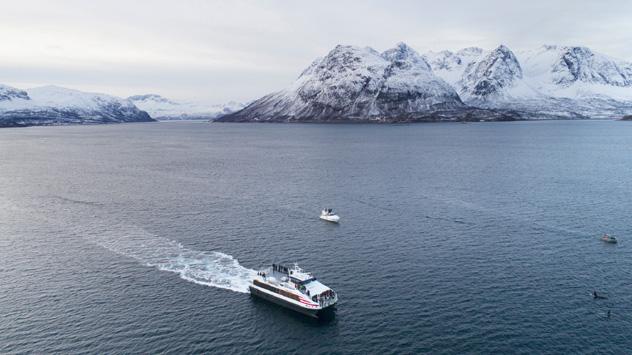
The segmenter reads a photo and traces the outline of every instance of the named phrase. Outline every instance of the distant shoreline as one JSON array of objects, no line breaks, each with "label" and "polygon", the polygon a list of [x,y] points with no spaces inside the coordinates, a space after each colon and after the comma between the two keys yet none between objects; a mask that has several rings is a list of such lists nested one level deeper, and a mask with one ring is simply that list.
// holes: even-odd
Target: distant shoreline
[{"label": "distant shoreline", "polygon": [[363,120],[338,120],[320,121],[316,120],[292,121],[269,120],[263,121],[232,121],[186,120],[162,120],[143,122],[121,122],[99,123],[89,122],[91,123],[69,123],[25,124],[0,125],[0,129],[15,128],[44,127],[86,126],[101,126],[118,125],[141,124],[174,123],[183,123],[190,122],[232,124],[230,123],[243,124],[295,124],[318,125],[390,125],[413,124],[440,123],[447,123],[462,124],[466,123],[517,122],[541,122],[564,121],[632,121],[632,116],[626,116],[626,118],[610,119],[603,118],[587,119],[579,119],[573,118],[565,119],[561,118],[551,119],[527,119],[505,120],[486,120],[468,121],[446,120],[408,121],[404,120],[400,121],[381,121],[373,120],[369,121]]}]

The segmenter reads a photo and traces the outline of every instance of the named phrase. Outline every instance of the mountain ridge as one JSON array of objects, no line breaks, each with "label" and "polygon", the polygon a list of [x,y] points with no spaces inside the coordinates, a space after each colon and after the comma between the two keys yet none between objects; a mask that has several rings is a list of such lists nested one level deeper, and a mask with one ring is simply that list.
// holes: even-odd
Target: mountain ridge
[{"label": "mountain ridge", "polygon": [[466,107],[454,89],[445,81],[434,74],[428,62],[413,49],[404,43],[398,43],[395,47],[381,53],[371,48],[346,45],[336,45],[326,56],[313,62],[304,70],[296,81],[285,89],[267,95],[255,101],[242,110],[227,115],[215,120],[222,122],[403,122],[450,120],[458,119],[467,120],[476,120],[483,119],[487,116],[496,119],[516,119],[511,112],[490,112],[484,109]]},{"label": "mountain ridge", "polygon": [[147,113],[139,109],[129,100],[105,94],[92,93],[50,85],[24,90],[17,89],[6,85],[0,85],[0,127],[15,127],[41,125],[87,124],[137,122],[150,122],[154,121]]},{"label": "mountain ridge", "polygon": [[212,105],[208,104],[194,102],[178,101],[166,98],[157,94],[145,94],[143,95],[135,95],[128,97],[137,107],[149,113],[151,117],[157,120],[210,120],[236,111],[245,107],[244,104],[233,101],[223,104]]},{"label": "mountain ridge", "polygon": [[479,120],[620,118],[632,112],[632,64],[606,56],[581,46],[557,46],[545,45],[530,51],[513,51],[503,43],[491,51],[472,46],[455,51],[428,52],[421,55],[404,43],[398,43],[395,47],[381,53],[369,47],[337,45],[324,57],[316,60],[304,70],[297,80],[285,89],[265,96],[240,111],[224,116],[216,121],[263,122],[399,122],[443,120]]},{"label": "mountain ridge", "polygon": [[[576,119],[605,118],[616,119],[632,112],[632,64],[595,52],[587,47],[544,45],[534,50],[512,52],[507,46],[500,45],[506,53],[511,53],[516,66],[520,67],[522,73],[511,71],[500,77],[501,85],[492,86],[495,90],[484,95],[478,95],[472,90],[471,68],[486,63],[495,51],[486,51],[471,59],[465,68],[453,67],[448,69],[436,60],[432,63],[437,75],[450,79],[464,102],[471,106],[492,109],[504,109],[511,108],[519,113],[524,119]],[[496,73],[487,72],[478,79],[494,82]]]}]

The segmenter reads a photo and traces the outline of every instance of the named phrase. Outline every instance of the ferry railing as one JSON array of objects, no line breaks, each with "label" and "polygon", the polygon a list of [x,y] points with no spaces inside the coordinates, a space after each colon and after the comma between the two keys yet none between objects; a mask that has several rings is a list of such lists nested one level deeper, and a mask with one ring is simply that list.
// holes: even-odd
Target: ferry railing
[{"label": "ferry railing", "polygon": [[335,296],[331,298],[323,298],[319,299],[319,303],[322,308],[328,307],[329,306],[337,302],[337,296]]}]

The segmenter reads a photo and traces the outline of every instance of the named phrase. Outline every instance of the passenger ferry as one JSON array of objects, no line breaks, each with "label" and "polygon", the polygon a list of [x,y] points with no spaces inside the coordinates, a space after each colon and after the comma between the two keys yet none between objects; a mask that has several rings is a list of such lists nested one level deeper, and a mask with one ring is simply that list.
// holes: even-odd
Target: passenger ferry
[{"label": "passenger ferry", "polygon": [[249,287],[251,294],[285,307],[294,310],[311,317],[318,318],[327,312],[333,311],[335,305],[338,301],[338,296],[333,290],[319,282],[315,277],[299,268],[295,263],[293,267],[289,267],[278,264],[273,264],[272,267],[259,271],[257,275],[252,281]]}]

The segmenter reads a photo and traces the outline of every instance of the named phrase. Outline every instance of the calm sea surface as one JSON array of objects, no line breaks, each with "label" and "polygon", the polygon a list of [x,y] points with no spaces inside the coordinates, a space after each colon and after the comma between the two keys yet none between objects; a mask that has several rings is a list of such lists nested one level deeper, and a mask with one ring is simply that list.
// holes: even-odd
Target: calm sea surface
[{"label": "calm sea surface", "polygon": [[[246,353],[628,353],[632,352],[632,122],[596,121],[389,125],[212,124],[196,122],[0,129],[0,353],[186,353],[191,352]],[[246,285],[255,269],[280,261],[297,262],[339,293],[340,300],[334,320],[315,321],[249,296]],[[335,208],[342,218],[338,226],[317,219],[322,207]],[[619,236],[619,245],[607,245],[597,239],[604,231]],[[607,300],[592,300],[592,289],[607,295]]]}]

